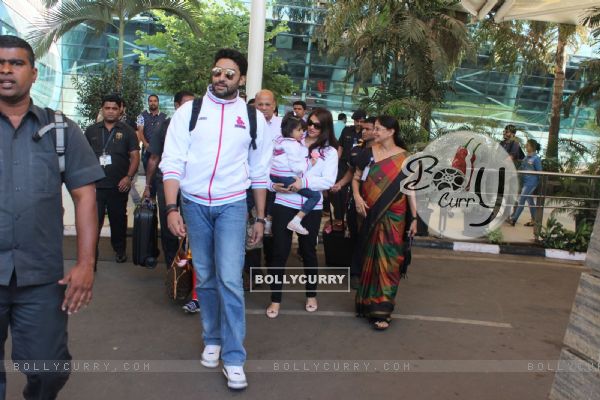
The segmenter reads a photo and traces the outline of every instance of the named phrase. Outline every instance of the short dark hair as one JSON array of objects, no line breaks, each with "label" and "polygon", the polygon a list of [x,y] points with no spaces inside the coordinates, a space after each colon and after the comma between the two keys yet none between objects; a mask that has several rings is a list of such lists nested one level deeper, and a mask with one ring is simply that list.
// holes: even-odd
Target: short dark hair
[{"label": "short dark hair", "polygon": [[16,36],[10,35],[0,35],[0,48],[18,48],[25,49],[28,54],[28,60],[33,68],[35,64],[35,57],[34,52],[30,44],[26,41]]},{"label": "short dark hair", "polygon": [[307,109],[307,105],[306,102],[299,100],[294,102],[293,101],[293,106],[300,105],[305,110]]},{"label": "short dark hair", "polygon": [[508,124],[510,125],[506,125],[505,130],[513,134],[516,134],[517,130],[516,126],[512,124]]},{"label": "short dark hair", "polygon": [[153,97],[154,97],[160,102],[159,96],[155,94],[150,94],[147,99],[148,101]]},{"label": "short dark hair", "polygon": [[101,102],[102,107],[104,106],[106,102],[114,102],[120,107],[121,107],[123,103],[121,99],[121,97],[116,94],[110,94],[102,97],[102,104]]},{"label": "short dark hair", "polygon": [[538,152],[541,150],[541,145],[534,139],[528,139],[526,143],[531,145],[537,153]]},{"label": "short dark hair", "polygon": [[338,116],[338,121],[347,120],[347,115],[344,113],[340,113]]},{"label": "short dark hair", "polygon": [[214,60],[214,65],[216,65],[219,60],[224,59],[229,59],[233,61],[238,67],[242,76],[246,76],[248,67],[248,62],[245,56],[240,52],[234,49],[219,49],[215,55]]},{"label": "short dark hair", "polygon": [[195,97],[195,95],[193,92],[185,90],[184,90],[177,92],[174,96],[174,102],[180,104],[181,104],[183,97]]},{"label": "short dark hair", "polygon": [[367,118],[363,121],[364,123],[375,124],[375,123],[377,119],[376,117],[369,117]]}]

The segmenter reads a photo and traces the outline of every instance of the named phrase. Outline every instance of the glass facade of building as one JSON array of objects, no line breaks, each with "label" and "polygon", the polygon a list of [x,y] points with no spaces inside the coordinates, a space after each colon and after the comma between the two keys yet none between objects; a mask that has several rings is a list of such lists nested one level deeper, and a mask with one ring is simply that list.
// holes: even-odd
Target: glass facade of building
[{"label": "glass facade of building", "polygon": [[[451,79],[453,90],[448,92],[445,104],[434,112],[434,118],[438,126],[456,126],[473,119],[493,119],[499,125],[513,123],[544,142],[548,130],[553,80],[552,76],[525,76],[486,70],[480,66],[484,63],[465,60]],[[356,100],[353,96],[354,81],[347,77],[345,59],[332,60],[319,51],[315,39],[316,32],[324,20],[326,11],[317,0],[280,0],[268,5],[267,19],[274,24],[284,21],[290,29],[273,39],[277,54],[286,61],[285,71],[294,82],[295,88],[288,101],[303,99],[312,107],[325,107],[336,113],[349,112],[356,108]],[[96,35],[91,27],[82,24],[64,36],[59,47],[55,45],[49,54],[39,61],[40,75],[33,92],[36,103],[57,107],[77,120],[77,100],[71,78],[83,69],[100,63],[113,62],[117,46],[116,33],[110,29],[102,35]],[[9,0],[0,3],[0,28],[3,33],[24,35],[41,10],[41,2],[36,0],[25,1]],[[577,107],[569,118],[561,118],[561,136],[596,144],[600,129],[594,122],[592,108]],[[151,18],[141,15],[127,26],[125,50],[125,62],[140,69],[140,74],[145,74],[133,49],[153,54],[153,49],[141,48],[134,43],[137,31],[153,32],[156,28]],[[586,58],[579,55],[570,55],[568,64],[565,97],[583,84],[576,77],[577,66]],[[161,98],[161,109],[171,108],[171,94],[163,94]],[[280,105],[280,111],[290,106]],[[480,54],[479,61],[486,57]]]}]

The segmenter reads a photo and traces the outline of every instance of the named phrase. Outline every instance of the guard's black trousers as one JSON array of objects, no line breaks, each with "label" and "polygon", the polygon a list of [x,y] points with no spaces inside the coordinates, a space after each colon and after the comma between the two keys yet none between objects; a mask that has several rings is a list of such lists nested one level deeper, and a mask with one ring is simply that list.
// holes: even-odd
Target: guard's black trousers
[{"label": "guard's black trousers", "polygon": [[111,237],[111,243],[114,250],[117,254],[125,254],[126,250],[127,216],[127,204],[129,192],[120,192],[118,188],[108,189],[97,188],[96,193],[96,199],[98,211],[99,230],[102,229],[105,213],[107,213],[110,225]]},{"label": "guard's black trousers", "polygon": [[[27,378],[27,383],[23,391],[23,397],[27,400],[49,400],[56,399],[58,393],[68,380],[71,360],[67,345],[67,314],[60,309],[64,298],[65,287],[55,283],[33,286],[17,287],[14,274],[9,286],[0,286],[0,354],[4,360],[4,348],[9,326],[11,330],[12,344],[12,363],[9,370],[23,372]],[[6,399],[6,374],[3,368],[0,372],[0,400]]]}]

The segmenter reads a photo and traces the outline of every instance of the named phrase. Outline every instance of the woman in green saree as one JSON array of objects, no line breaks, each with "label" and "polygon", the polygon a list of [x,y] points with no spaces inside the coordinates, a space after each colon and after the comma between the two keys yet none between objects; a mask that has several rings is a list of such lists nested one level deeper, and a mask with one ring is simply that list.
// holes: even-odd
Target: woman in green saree
[{"label": "woman in green saree", "polygon": [[[399,135],[399,123],[394,117],[382,116],[377,118],[374,133],[375,139],[371,151],[362,155],[362,165],[358,165],[353,179],[361,181],[360,192],[354,193],[357,212],[365,218],[361,231],[359,251],[362,255],[362,274],[356,296],[356,312],[358,317],[367,317],[377,330],[387,329],[390,324],[399,282],[401,278],[401,267],[404,262],[406,239],[415,235],[417,227],[415,195],[406,195],[400,192],[400,183],[403,178],[402,167],[408,155],[403,142]],[[412,221],[407,225],[407,219]]]}]

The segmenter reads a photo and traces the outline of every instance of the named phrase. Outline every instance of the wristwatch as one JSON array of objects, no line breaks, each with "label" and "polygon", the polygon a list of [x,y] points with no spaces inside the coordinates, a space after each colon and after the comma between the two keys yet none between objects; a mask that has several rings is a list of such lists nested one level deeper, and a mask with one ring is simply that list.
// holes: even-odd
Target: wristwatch
[{"label": "wristwatch", "polygon": [[128,176],[128,177],[130,180],[131,181],[134,179],[135,175],[131,175],[133,176]]},{"label": "wristwatch", "polygon": [[258,218],[258,216],[255,220],[255,222],[262,223],[264,225],[265,225],[267,221],[266,220],[265,218]]}]

